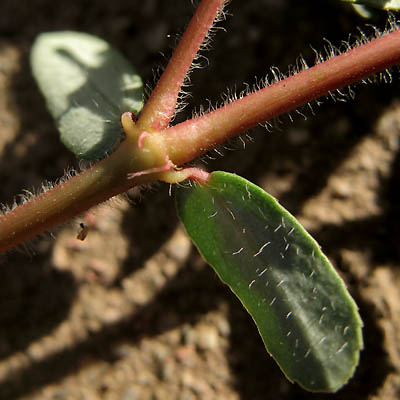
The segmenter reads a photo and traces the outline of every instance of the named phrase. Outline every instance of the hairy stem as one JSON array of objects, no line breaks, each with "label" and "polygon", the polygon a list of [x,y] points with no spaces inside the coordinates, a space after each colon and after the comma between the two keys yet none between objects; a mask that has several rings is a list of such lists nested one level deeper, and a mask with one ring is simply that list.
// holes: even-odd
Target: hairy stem
[{"label": "hairy stem", "polygon": [[[175,166],[188,162],[223,142],[262,122],[286,112],[332,91],[367,77],[400,62],[400,31],[395,31],[366,44],[356,48],[233,102],[213,112],[160,131],[154,130],[152,135],[143,134],[143,125],[134,123],[128,112],[122,116],[122,121],[127,137],[116,152],[91,168],[0,217],[0,252],[5,250],[77,215],[97,204],[136,185],[154,181],[159,179],[174,183],[191,176],[200,181],[207,181],[208,175],[195,170],[176,171]],[[173,93],[177,93],[176,80],[164,78],[166,83],[161,84],[143,120],[153,124],[155,115],[160,109],[163,116],[170,105],[164,106],[163,99],[170,97],[169,84]],[[197,39],[196,52],[199,45],[200,36],[203,38],[212,22],[209,8],[213,4],[214,16],[223,1],[203,0],[201,5],[210,18],[192,29],[199,29],[202,33]],[[190,59],[185,56],[185,49],[183,44],[178,51],[182,54],[172,59],[181,77]],[[194,51],[189,39],[185,39],[190,53]],[[185,63],[185,68],[179,68],[180,62]]]},{"label": "hairy stem", "polygon": [[183,83],[195,57],[221,8],[226,0],[202,0],[188,26],[151,96],[142,110],[138,124],[140,128],[149,132],[161,130],[167,128],[174,114],[177,101]]},{"label": "hairy stem", "polygon": [[92,167],[47,191],[0,217],[0,253],[53,227],[67,221],[73,217],[102,202],[135,186],[160,180],[160,174],[145,174],[129,180],[128,175],[134,171],[146,169],[155,165],[163,165],[165,153],[153,143],[150,148],[137,148],[137,137],[129,138],[122,143],[118,150],[109,157],[99,162]]},{"label": "hairy stem", "polygon": [[263,89],[255,92],[200,117],[189,120],[167,129],[165,140],[168,155],[175,164],[179,165],[192,160],[216,146],[258,124],[289,111],[340,88],[363,79],[373,74],[400,63],[400,31],[396,30],[380,37],[368,43],[309,68]]}]

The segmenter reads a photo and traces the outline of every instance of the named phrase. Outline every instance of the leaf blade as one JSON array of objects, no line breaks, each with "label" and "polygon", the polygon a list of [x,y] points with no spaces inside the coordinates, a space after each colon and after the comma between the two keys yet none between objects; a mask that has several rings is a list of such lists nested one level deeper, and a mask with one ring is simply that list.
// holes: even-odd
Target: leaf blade
[{"label": "leaf blade", "polygon": [[61,141],[78,157],[90,160],[96,160],[102,158],[116,147],[123,136],[120,120],[120,115],[127,110],[138,114],[143,106],[142,97],[142,81],[128,61],[105,41],[95,36],[83,33],[71,31],[46,32],[38,36],[31,50],[31,65],[33,74],[44,97],[48,108],[53,117],[60,132]]},{"label": "leaf blade", "polygon": [[333,392],[342,387],[353,374],[362,347],[361,322],[355,303],[348,293],[343,282],[320,250],[317,244],[292,215],[282,208],[274,198],[255,185],[235,175],[222,172],[213,172],[207,186],[197,186],[190,190],[178,189],[177,198],[178,213],[182,220],[188,233],[205,259],[237,296],[255,321],[268,352],[274,357],[289,380],[295,381],[307,390]]}]

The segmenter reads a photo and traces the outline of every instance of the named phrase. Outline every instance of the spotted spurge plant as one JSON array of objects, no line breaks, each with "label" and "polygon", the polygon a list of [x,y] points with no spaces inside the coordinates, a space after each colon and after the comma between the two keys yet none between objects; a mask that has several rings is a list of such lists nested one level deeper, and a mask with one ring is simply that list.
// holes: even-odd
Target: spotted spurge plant
[{"label": "spotted spurge plant", "polygon": [[261,188],[236,175],[219,171],[210,173],[186,164],[226,141],[241,134],[250,128],[358,81],[366,79],[400,62],[400,32],[392,19],[387,29],[372,40],[363,37],[352,46],[347,45],[343,52],[331,47],[329,56],[324,59],[320,55],[312,68],[300,59],[298,70],[286,77],[278,75],[272,83],[240,95],[220,107],[176,125],[172,123],[181,91],[196,55],[207,40],[210,29],[224,17],[225,0],[202,0],[155,88],[143,107],[141,81],[127,61],[101,39],[77,32],[46,33],[39,36],[32,49],[32,70],[60,131],[62,140],[78,157],[91,160],[92,166],[37,195],[7,209],[0,218],[0,250],[5,251],[87,210],[93,206],[136,186],[160,180],[173,184],[189,179],[193,182],[190,188],[178,187],[176,191],[177,210],[187,232],[205,259],[236,295],[254,319],[267,350],[277,362],[288,379],[311,391],[334,392],[341,388],[354,373],[363,344],[361,331],[362,323],[355,304],[342,281],[316,243],[291,214]]}]

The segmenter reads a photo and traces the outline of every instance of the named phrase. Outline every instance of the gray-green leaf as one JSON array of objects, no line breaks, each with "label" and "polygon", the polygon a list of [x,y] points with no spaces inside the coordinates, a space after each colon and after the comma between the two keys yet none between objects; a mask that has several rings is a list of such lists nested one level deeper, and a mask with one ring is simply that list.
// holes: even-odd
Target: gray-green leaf
[{"label": "gray-green leaf", "polygon": [[290,213],[280,206],[276,200],[257,186],[238,176],[222,172],[214,172],[206,185],[196,185],[190,189],[177,188],[177,207],[179,215],[188,233],[205,259],[237,296],[253,318],[268,351],[274,358],[290,381],[295,381],[309,391],[335,392],[345,384],[353,374],[359,359],[359,353],[363,346],[361,329],[362,323],[355,303],[346,289],[344,283],[321,251],[319,246]]},{"label": "gray-green leaf", "polygon": [[105,41],[97,37],[84,33],[68,31],[61,31],[40,34],[36,40],[31,51],[31,63],[33,74],[46,100],[48,108],[55,120],[61,135],[62,142],[80,158],[92,160],[101,158],[112,151],[119,142],[123,136],[120,120],[121,114],[126,111],[130,111],[136,114],[142,109],[142,81],[128,61]]}]

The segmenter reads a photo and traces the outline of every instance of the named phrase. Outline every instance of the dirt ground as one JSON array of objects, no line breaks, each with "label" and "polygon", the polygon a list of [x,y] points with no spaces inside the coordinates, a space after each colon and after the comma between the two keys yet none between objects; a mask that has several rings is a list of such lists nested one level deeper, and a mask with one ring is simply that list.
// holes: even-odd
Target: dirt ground
[{"label": "dirt ground", "polygon": [[[0,270],[0,398],[76,400],[201,399],[353,399],[389,400],[400,398],[400,241],[399,149],[400,123],[399,74],[394,71],[391,85],[359,85],[355,101],[342,102],[328,100],[312,114],[306,110],[307,121],[295,113],[293,123],[285,116],[271,133],[260,128],[251,132],[254,143],[248,142],[245,151],[240,147],[202,165],[210,170],[220,169],[241,174],[276,196],[312,233],[345,280],[360,309],[364,324],[365,349],[355,376],[341,391],[331,395],[311,394],[288,382],[267,353],[252,321],[236,299],[198,255],[178,222],[168,184],[129,194],[130,201],[115,200],[54,231],[53,235],[29,244],[30,251],[14,251],[2,256]],[[99,35],[114,44],[133,62],[147,83],[154,84],[153,72],[164,63],[193,10],[190,0],[168,1],[159,0],[135,1],[109,0],[56,2],[49,0],[16,1],[1,0],[0,21],[0,202],[11,203],[17,194],[58,178],[67,167],[78,164],[59,142],[56,130],[31,76],[28,61],[29,49],[37,33],[70,28]],[[350,9],[334,2],[279,0],[232,1],[229,17],[207,55],[210,66],[192,74],[192,98],[187,110],[218,100],[221,92],[263,76],[272,64],[285,71],[301,52],[311,63],[314,57],[309,45],[322,50],[325,37],[337,44],[366,23]],[[74,238],[82,219],[91,228],[85,242]],[[374,23],[385,26],[382,14]]]}]

